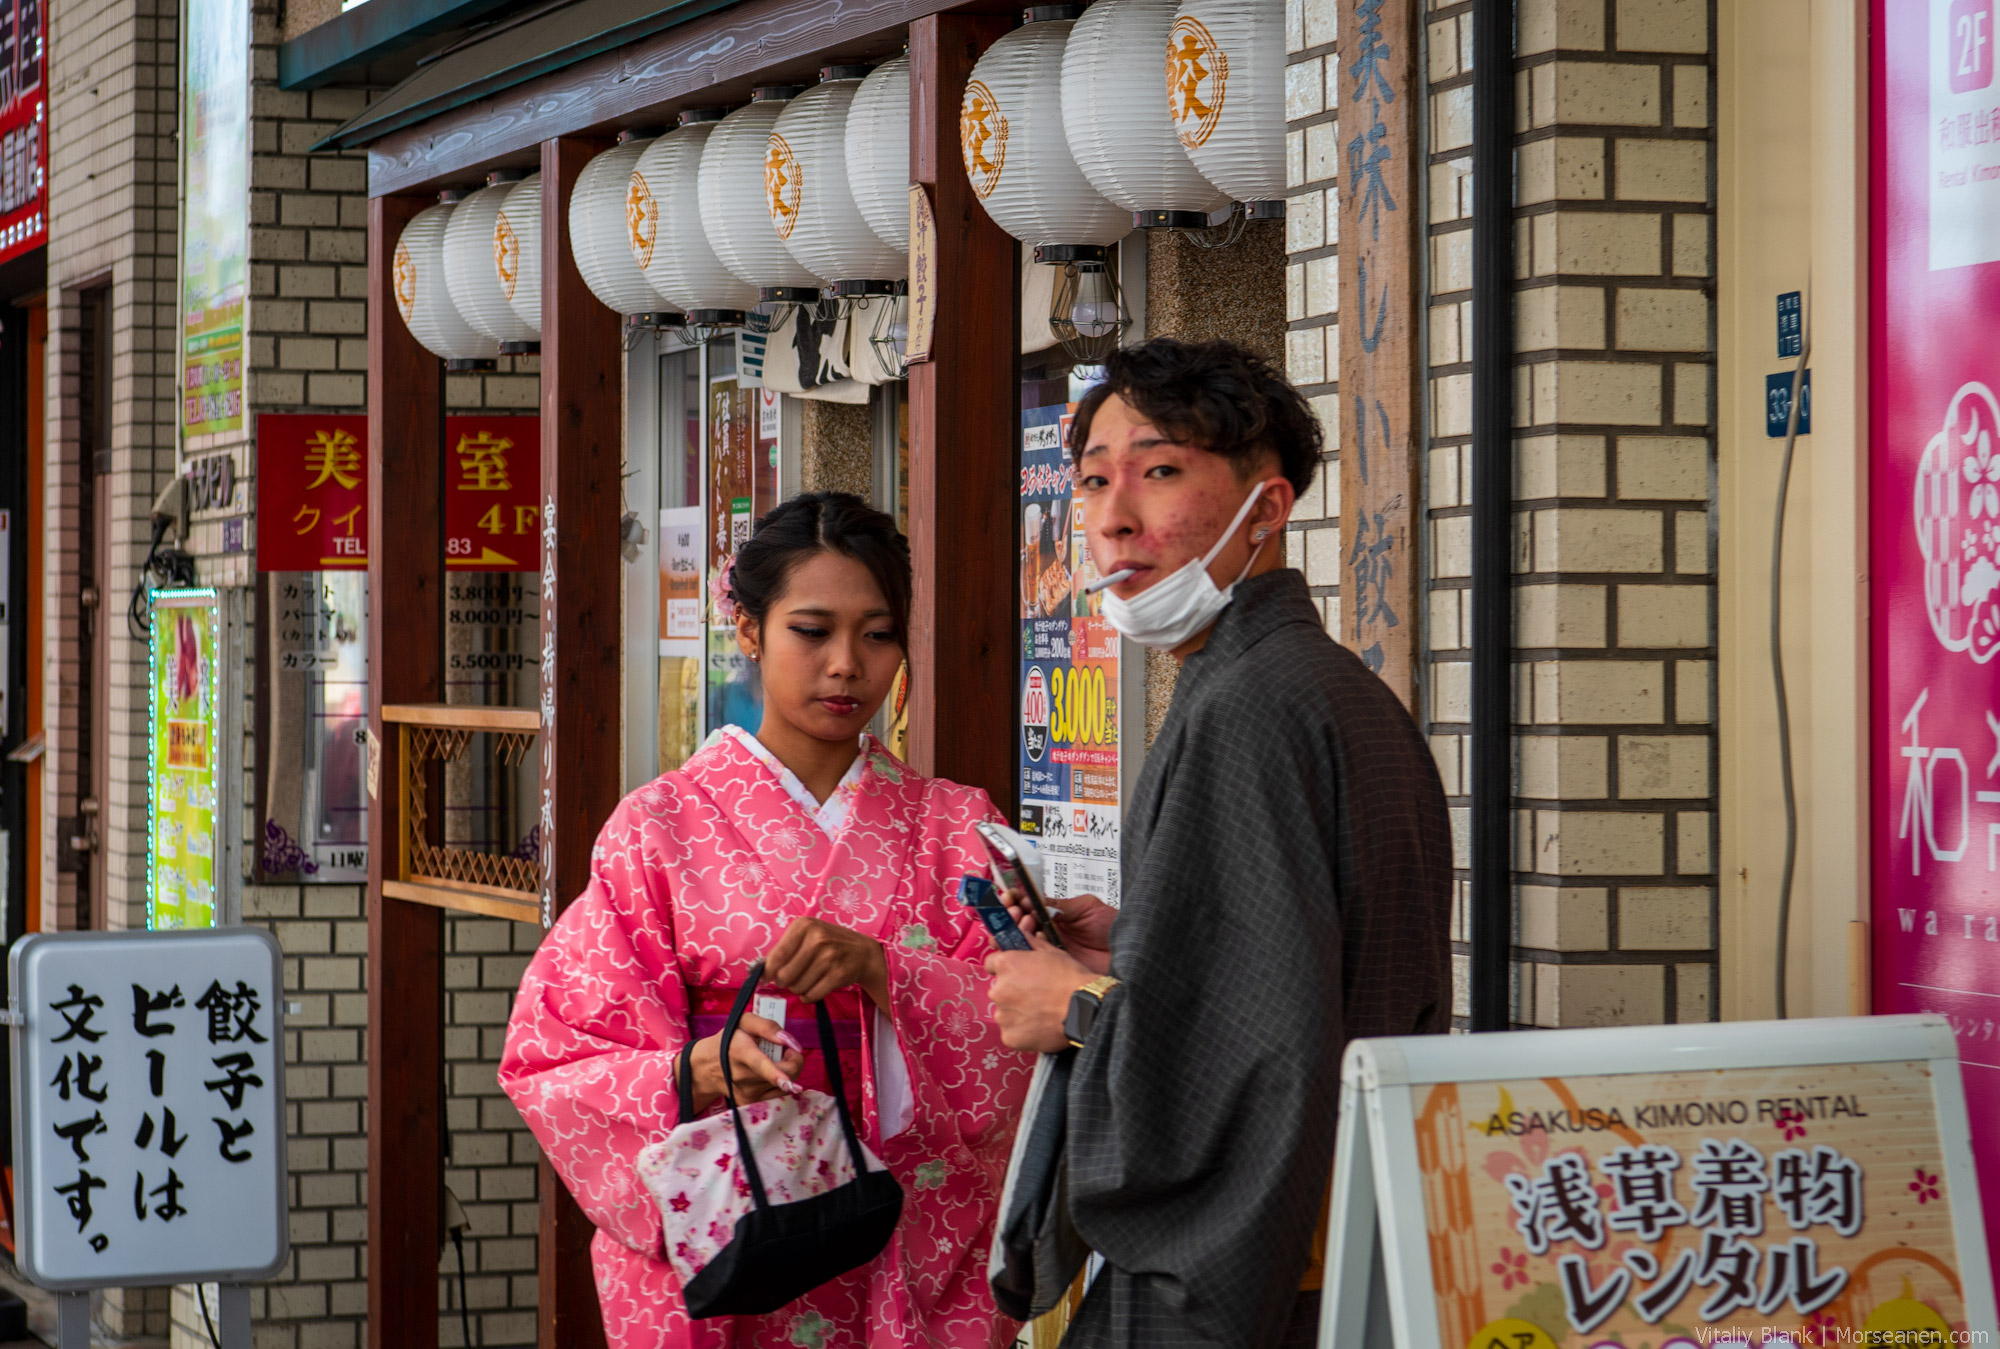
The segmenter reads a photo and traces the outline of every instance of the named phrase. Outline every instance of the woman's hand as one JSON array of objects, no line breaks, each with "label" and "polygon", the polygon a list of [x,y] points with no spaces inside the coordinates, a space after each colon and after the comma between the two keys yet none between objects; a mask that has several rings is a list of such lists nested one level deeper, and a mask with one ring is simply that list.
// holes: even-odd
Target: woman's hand
[{"label": "woman's hand", "polygon": [[849,986],[860,986],[877,1005],[886,1010],[889,1005],[887,959],[878,941],[859,932],[811,917],[795,919],[765,958],[765,980],[784,988],[807,1002],[818,1002],[831,993]]},{"label": "woman's hand", "polygon": [[[730,1063],[737,1101],[742,1104],[768,1099],[782,1092],[795,1096],[802,1090],[794,1080],[804,1061],[800,1045],[774,1021],[745,1013],[730,1048]],[[726,1095],[720,1059],[722,1032],[697,1041],[691,1059],[693,1100],[697,1116]],[[783,1045],[787,1050],[781,1062],[773,1062],[758,1043],[759,1038]]]},{"label": "woman's hand", "polygon": [[[1102,975],[1110,973],[1110,934],[1118,911],[1093,895],[1078,895],[1067,899],[1047,901],[1057,933],[1069,954],[1094,974]],[[1010,890],[1004,895],[1007,908],[1024,934],[1035,936],[1038,930],[1038,923],[1020,890]]]}]

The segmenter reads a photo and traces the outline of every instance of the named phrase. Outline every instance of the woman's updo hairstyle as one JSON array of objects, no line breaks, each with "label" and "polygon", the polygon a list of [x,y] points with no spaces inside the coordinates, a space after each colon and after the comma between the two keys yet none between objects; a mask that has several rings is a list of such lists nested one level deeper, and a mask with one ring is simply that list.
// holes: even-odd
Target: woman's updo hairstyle
[{"label": "woman's updo hairstyle", "polygon": [[746,613],[761,627],[772,606],[783,596],[792,570],[816,552],[829,551],[854,559],[869,571],[887,601],[898,641],[906,645],[912,584],[909,545],[890,516],[869,506],[861,497],[845,492],[808,492],[784,502],[762,518],[749,539],[739,548],[729,575],[729,590],[738,612]]}]

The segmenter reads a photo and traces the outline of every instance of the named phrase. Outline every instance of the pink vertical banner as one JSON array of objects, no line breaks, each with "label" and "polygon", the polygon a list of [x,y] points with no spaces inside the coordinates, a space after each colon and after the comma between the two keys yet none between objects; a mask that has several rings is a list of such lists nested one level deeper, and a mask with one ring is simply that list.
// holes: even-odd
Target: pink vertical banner
[{"label": "pink vertical banner", "polygon": [[1872,148],[1870,519],[1872,688],[1871,751],[1873,1006],[1878,1013],[1933,1011],[1949,1017],[1957,1034],[1988,1228],[2000,1217],[2000,240],[2000,81],[1995,80],[1995,0],[1875,0],[1871,40]]}]

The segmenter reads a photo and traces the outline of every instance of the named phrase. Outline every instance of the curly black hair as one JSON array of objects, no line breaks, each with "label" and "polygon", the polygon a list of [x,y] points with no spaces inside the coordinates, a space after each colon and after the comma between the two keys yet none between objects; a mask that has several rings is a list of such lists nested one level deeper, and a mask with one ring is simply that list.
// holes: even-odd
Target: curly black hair
[{"label": "curly black hair", "polygon": [[1069,450],[1073,465],[1080,464],[1095,413],[1110,396],[1121,396],[1137,413],[1168,436],[1237,461],[1239,475],[1248,473],[1251,461],[1263,450],[1276,455],[1283,474],[1300,494],[1308,489],[1320,463],[1324,435],[1318,419],[1300,393],[1266,361],[1238,344],[1222,340],[1189,342],[1163,337],[1115,350],[1105,362],[1106,378],[1083,395],[1072,421]]},{"label": "curly black hair", "polygon": [[860,562],[873,576],[890,609],[898,641],[906,644],[912,587],[909,545],[891,517],[870,507],[860,496],[839,492],[806,492],[783,503],[759,520],[750,538],[736,552],[728,587],[736,606],[761,626],[771,607],[783,597],[792,569],[816,552],[833,551]]}]

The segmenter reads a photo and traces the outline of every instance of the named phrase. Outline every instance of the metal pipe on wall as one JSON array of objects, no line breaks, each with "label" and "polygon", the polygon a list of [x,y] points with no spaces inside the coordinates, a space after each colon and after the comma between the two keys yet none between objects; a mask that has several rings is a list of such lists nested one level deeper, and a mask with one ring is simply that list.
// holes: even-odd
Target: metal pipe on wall
[{"label": "metal pipe on wall", "polygon": [[1508,1029],[1512,1022],[1511,953],[1513,937],[1512,682],[1513,300],[1513,0],[1475,0],[1472,17],[1475,59],[1473,94],[1473,299],[1472,419],[1470,837],[1469,935],[1470,1027],[1475,1031]]}]

